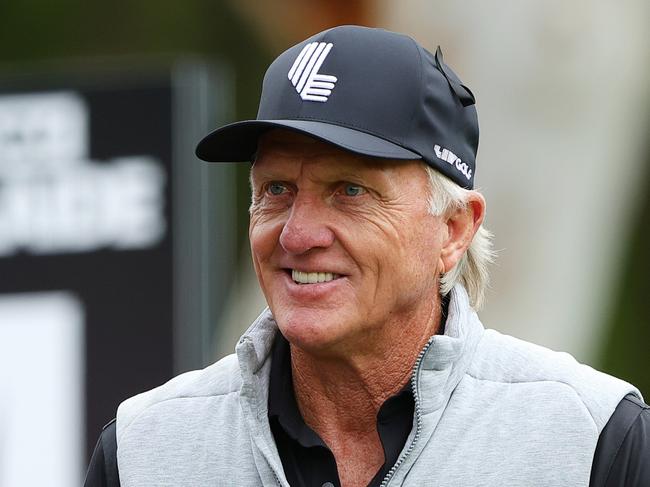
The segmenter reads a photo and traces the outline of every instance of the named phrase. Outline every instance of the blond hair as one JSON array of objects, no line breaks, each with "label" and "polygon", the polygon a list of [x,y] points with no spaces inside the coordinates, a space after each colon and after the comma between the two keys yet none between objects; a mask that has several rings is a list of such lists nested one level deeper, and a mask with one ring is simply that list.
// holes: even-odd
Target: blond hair
[{"label": "blond hair", "polygon": [[[440,281],[440,293],[443,297],[448,294],[456,283],[460,282],[464,286],[468,293],[471,306],[478,311],[484,302],[485,292],[489,284],[489,265],[494,262],[495,256],[492,240],[494,235],[481,224],[470,245],[457,264],[442,275]],[[450,210],[461,209],[466,207],[470,191],[461,187],[439,172],[425,164],[430,184],[429,206],[430,212],[434,215],[441,215]]]}]

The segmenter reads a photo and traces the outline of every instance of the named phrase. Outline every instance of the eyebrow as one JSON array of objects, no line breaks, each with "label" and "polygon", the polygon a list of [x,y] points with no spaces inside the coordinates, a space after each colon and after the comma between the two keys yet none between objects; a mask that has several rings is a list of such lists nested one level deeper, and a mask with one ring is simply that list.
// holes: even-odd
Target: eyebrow
[{"label": "eyebrow", "polygon": [[[315,175],[317,183],[328,185],[346,182],[357,184],[378,190],[390,184],[390,180],[383,172],[375,173],[365,171],[362,173],[348,169],[342,171]],[[249,178],[252,187],[258,186],[263,183],[270,181],[281,181],[292,182],[295,178],[271,170],[271,171],[260,170],[253,175],[252,170]]]},{"label": "eyebrow", "polygon": [[[360,157],[345,162],[343,167],[336,170],[328,171],[327,167],[323,170],[317,173],[318,179],[328,182],[346,181],[364,183],[380,180],[388,177],[381,162],[374,163]],[[291,159],[301,159],[303,155],[290,150],[274,152],[273,150],[265,153],[284,155],[287,159],[273,164],[271,168],[262,163],[251,166],[251,181],[254,173],[256,178],[266,180],[290,180],[294,178],[287,174],[286,168],[291,165]],[[328,161],[332,162],[336,161],[336,154],[326,150],[308,155],[308,160],[313,161],[323,160],[325,167]],[[258,161],[262,161],[266,158],[262,156]]]}]

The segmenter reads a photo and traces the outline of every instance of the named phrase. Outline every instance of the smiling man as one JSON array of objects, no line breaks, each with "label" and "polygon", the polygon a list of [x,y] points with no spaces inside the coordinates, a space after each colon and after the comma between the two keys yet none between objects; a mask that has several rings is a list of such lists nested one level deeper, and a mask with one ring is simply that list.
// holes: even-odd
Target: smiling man
[{"label": "smiling man", "polygon": [[448,486],[650,486],[650,412],[635,387],[580,364],[568,356],[484,329],[476,313],[482,302],[492,255],[489,233],[484,229],[485,199],[473,190],[479,129],[472,94],[442,60],[441,51],[431,54],[405,35],[345,25],[318,34],[281,54],[266,72],[257,119],[228,125],[209,134],[197,147],[198,156],[208,161],[251,161],[250,241],[255,271],[269,306],[241,338],[234,354],[203,370],[181,375],[162,386],[123,402],[115,420],[103,432],[89,468],[86,485],[161,486],[255,485],[330,486],[425,485]]}]

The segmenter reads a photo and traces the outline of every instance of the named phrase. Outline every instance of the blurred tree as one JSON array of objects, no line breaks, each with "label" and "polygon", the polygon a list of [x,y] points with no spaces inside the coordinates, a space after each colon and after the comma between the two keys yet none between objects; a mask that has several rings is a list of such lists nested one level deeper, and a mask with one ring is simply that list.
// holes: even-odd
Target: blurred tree
[{"label": "blurred tree", "polygon": [[373,26],[377,25],[379,3],[369,0],[275,0],[271,2],[261,2],[254,0],[229,0],[231,6],[253,22],[264,37],[266,43],[278,54],[288,47],[316,33],[336,25],[351,24]]},{"label": "blurred tree", "polygon": [[[645,176],[645,191],[641,192],[640,204],[634,217],[629,219],[636,225],[631,232],[622,273],[618,280],[620,284],[612,289],[618,289],[617,295],[613,297],[612,313],[608,318],[607,330],[603,337],[600,364],[603,370],[632,383],[640,389],[647,403],[650,395],[650,297],[648,280],[650,275],[650,171]],[[644,167],[650,167],[650,158]],[[649,150],[644,154],[650,154]]]}]

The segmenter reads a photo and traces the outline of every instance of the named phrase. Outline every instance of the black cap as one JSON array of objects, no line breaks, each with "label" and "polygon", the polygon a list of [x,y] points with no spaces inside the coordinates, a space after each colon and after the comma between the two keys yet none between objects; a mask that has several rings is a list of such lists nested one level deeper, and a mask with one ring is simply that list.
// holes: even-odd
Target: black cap
[{"label": "black cap", "polygon": [[197,146],[196,153],[199,158],[209,162],[251,161],[257,149],[258,138],[271,128],[285,128],[317,138],[352,152],[374,157],[396,159],[421,159],[463,187],[469,189],[473,188],[476,155],[478,146],[478,124],[473,95],[443,61],[439,47],[434,56],[408,36],[384,30],[355,26],[340,26],[319,33],[285,51],[270,66],[265,74],[257,119],[238,122],[224,126],[207,135]]}]

